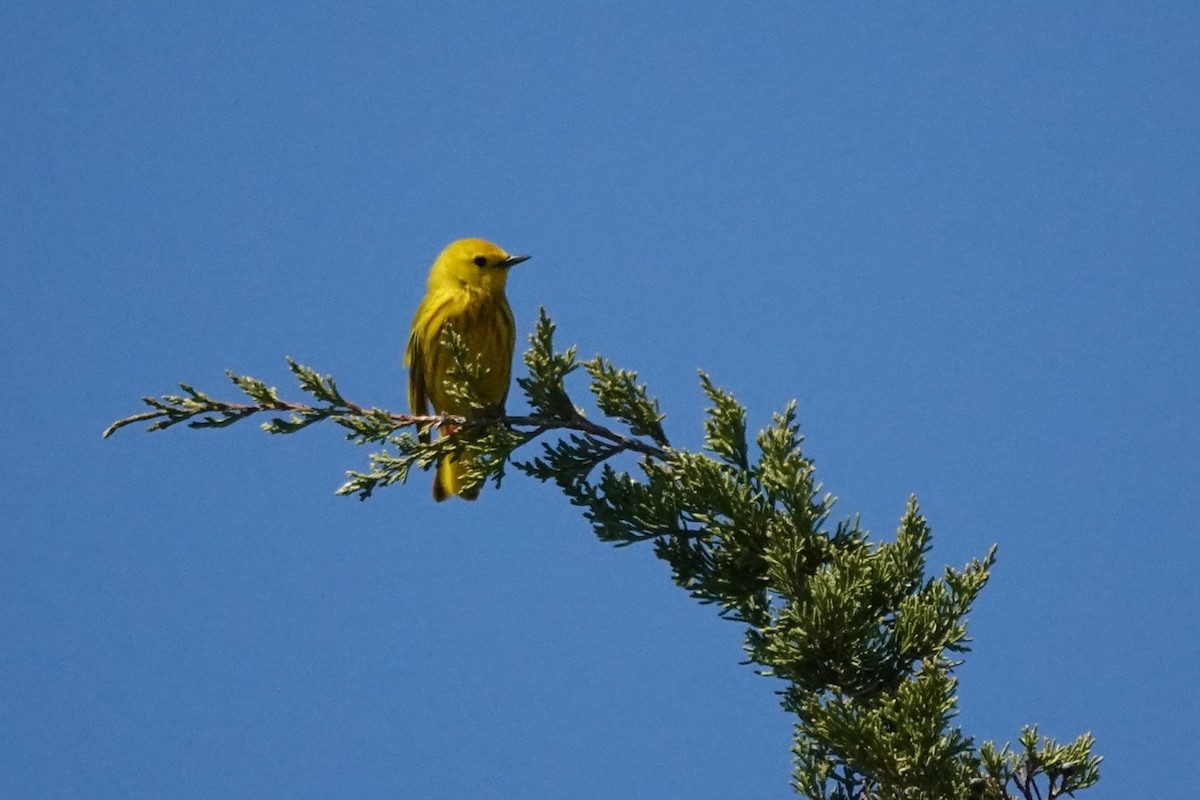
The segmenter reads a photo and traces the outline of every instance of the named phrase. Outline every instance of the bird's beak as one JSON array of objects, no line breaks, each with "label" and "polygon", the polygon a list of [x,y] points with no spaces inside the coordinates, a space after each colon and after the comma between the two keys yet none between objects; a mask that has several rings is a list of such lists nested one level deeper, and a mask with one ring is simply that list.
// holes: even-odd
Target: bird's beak
[{"label": "bird's beak", "polygon": [[507,257],[504,261],[499,262],[498,266],[508,269],[514,266],[529,259],[530,255],[515,255]]}]

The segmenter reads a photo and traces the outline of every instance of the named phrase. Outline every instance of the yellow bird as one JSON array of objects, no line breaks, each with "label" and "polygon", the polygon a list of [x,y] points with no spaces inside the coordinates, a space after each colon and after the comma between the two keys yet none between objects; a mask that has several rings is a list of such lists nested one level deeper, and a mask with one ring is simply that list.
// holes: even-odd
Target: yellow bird
[{"label": "yellow bird", "polygon": [[[459,335],[469,356],[480,359],[487,371],[479,385],[480,399],[502,409],[509,389],[515,340],[515,324],[505,291],[509,268],[530,258],[524,255],[511,256],[498,246],[482,239],[471,238],[456,241],[447,246],[433,263],[428,280],[427,291],[414,316],[404,359],[408,371],[408,395],[411,412],[415,415],[428,415],[430,405],[436,414],[466,415],[472,410],[447,396],[445,381],[453,359],[441,342],[442,332],[448,325]],[[447,457],[438,465],[433,486],[434,499],[439,502],[454,494],[473,501],[478,495],[478,488],[463,491],[465,463]]]}]

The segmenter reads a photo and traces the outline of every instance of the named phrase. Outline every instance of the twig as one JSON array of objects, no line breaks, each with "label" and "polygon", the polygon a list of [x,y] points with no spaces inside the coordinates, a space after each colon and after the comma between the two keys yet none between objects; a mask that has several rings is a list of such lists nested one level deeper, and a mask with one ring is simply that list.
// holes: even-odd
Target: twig
[{"label": "twig", "polygon": [[253,415],[265,412],[290,412],[299,416],[302,420],[287,430],[272,430],[272,432],[292,432],[322,419],[385,418],[394,424],[393,429],[415,425],[421,427],[450,425],[469,428],[486,427],[499,424],[518,429],[528,428],[526,442],[552,430],[574,430],[611,442],[618,447],[613,454],[627,450],[661,460],[668,456],[665,449],[619,433],[580,416],[568,418],[552,418],[533,415],[504,415],[475,418],[449,414],[419,415],[388,412],[377,408],[366,409],[352,402],[341,400],[337,405],[315,406],[274,399],[270,402],[242,403],[215,400],[184,386],[190,397],[166,396],[160,398],[143,397],[144,402],[156,409],[118,420],[104,430],[102,437],[107,438],[121,428],[142,422],[158,421],[148,427],[149,431],[161,430],[184,422],[192,428],[222,427]]}]

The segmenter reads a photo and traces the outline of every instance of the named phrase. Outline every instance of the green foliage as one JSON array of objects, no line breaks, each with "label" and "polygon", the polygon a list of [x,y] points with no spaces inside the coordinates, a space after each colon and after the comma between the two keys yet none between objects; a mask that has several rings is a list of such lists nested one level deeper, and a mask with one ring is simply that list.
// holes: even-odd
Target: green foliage
[{"label": "green foliage", "polygon": [[1095,740],[1091,734],[1083,734],[1070,744],[1062,745],[1047,737],[1039,738],[1037,726],[1026,726],[1019,738],[1021,753],[1015,752],[1007,742],[1000,750],[991,742],[984,743],[980,748],[982,767],[987,777],[986,785],[991,793],[984,795],[989,798],[1004,798],[1014,796],[1004,792],[1003,787],[1012,786],[1017,792],[1016,796],[1028,800],[1053,800],[1064,795],[1073,796],[1076,791],[1092,786],[1099,779],[1099,765],[1102,758],[1091,753]]},{"label": "green foliage", "polygon": [[576,360],[576,347],[571,347],[561,354],[553,350],[553,335],[556,328],[544,310],[540,308],[538,321],[530,340],[531,346],[523,358],[529,373],[528,377],[518,377],[516,382],[525,394],[536,416],[554,420],[566,420],[582,417],[582,412],[573,405],[564,387],[564,380],[580,366]]},{"label": "green foliage", "polygon": [[[532,410],[527,416],[511,416],[477,401],[482,369],[452,333],[443,342],[455,359],[446,390],[475,411],[466,416],[397,414],[356,405],[343,398],[333,380],[288,359],[302,391],[316,399],[312,405],[287,402],[260,380],[229,374],[250,403],[225,403],[183,384],[183,394],[144,399],[152,411],[117,421],[104,434],[143,420],[155,431],[183,423],[191,427],[220,428],[264,411],[272,415],[262,427],[272,433],[290,435],[326,418],[345,428],[351,442],[383,446],[369,456],[369,470],[351,473],[337,493],[367,498],[378,488],[406,481],[413,468],[429,470],[449,454],[471,456],[470,483],[501,482],[507,464],[541,481],[554,483],[583,514],[601,540],[621,547],[650,542],[656,555],[668,565],[675,584],[745,628],[744,653],[760,673],[780,681],[782,707],[795,716],[793,788],[803,796],[828,800],[959,798],[1047,800],[1089,787],[1099,779],[1090,733],[1062,746],[1026,727],[1019,740],[1020,750],[975,742],[954,724],[957,707],[955,670],[970,647],[965,618],[989,577],[997,551],[930,578],[927,561],[933,535],[914,498],[910,498],[893,541],[874,541],[853,517],[828,526],[835,499],[816,482],[814,465],[805,455],[794,402],[786,406],[749,444],[745,408],[701,372],[701,387],[709,401],[702,453],[671,447],[663,427],[664,415],[635,374],[598,357],[579,363],[574,350],[554,351],[554,325],[542,311],[524,359],[529,374],[516,380]],[[593,423],[573,401],[564,382],[582,365],[599,411],[620,426]],[[539,452],[527,461],[514,461],[514,452],[538,438]],[[427,435],[448,425],[459,432],[437,438]]]},{"label": "green foliage", "polygon": [[615,368],[607,359],[598,356],[584,363],[584,367],[592,377],[591,390],[596,397],[597,405],[605,415],[619,420],[629,426],[632,435],[650,437],[656,444],[664,445],[668,443],[661,424],[665,416],[659,410],[657,400],[648,397],[644,385],[638,385],[636,373]]},{"label": "green foliage", "polygon": [[471,409],[473,417],[480,417],[498,411],[488,407],[488,403],[481,399],[480,384],[489,370],[482,362],[482,359],[475,357],[468,351],[461,337],[451,326],[447,325],[443,329],[440,340],[441,346],[447,349],[451,356],[451,362],[444,388],[448,397],[458,405]]}]

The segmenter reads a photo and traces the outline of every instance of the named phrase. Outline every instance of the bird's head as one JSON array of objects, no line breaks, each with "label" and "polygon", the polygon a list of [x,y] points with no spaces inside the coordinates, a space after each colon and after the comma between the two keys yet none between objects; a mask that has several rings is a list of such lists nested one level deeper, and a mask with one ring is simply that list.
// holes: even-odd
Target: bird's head
[{"label": "bird's head", "polygon": [[447,246],[435,261],[429,276],[429,288],[433,290],[458,284],[470,288],[499,293],[504,291],[509,268],[530,258],[524,255],[512,256],[493,243],[478,238],[470,238],[456,241]]}]

